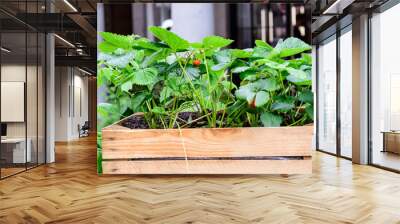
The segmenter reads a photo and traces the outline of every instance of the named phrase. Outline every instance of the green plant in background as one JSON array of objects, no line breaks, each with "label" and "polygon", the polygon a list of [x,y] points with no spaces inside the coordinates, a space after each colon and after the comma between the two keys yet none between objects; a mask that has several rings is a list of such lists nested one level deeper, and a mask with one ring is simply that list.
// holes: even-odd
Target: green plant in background
[{"label": "green plant in background", "polygon": [[[312,49],[309,45],[294,37],[279,41],[274,48],[262,40],[257,40],[253,49],[226,49],[234,41],[217,36],[210,36],[197,43],[190,43],[174,33],[159,27],[150,27],[149,31],[161,41],[157,42],[136,35],[126,36],[106,32],[100,33],[104,41],[99,44],[98,71],[98,86],[107,86],[107,103],[98,104],[99,129],[98,130],[136,112],[144,112],[144,117],[149,128],[179,128],[190,127],[194,121],[205,120],[200,127],[231,127],[262,126],[269,127],[302,125],[313,122],[313,95],[311,91],[311,55],[304,53]],[[178,116],[184,112],[197,113],[196,119],[183,120]]]}]

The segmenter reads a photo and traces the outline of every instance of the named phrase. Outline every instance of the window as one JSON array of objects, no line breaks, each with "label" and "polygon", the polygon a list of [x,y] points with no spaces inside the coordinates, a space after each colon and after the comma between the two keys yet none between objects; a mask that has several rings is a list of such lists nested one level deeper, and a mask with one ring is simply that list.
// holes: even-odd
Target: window
[{"label": "window", "polygon": [[340,154],[345,157],[352,158],[352,35],[351,26],[342,31],[340,38],[340,145]]},{"label": "window", "polygon": [[318,149],[324,151],[332,153],[336,153],[336,90],[336,40],[334,35],[324,43],[320,44],[318,50],[318,72],[317,70],[318,78],[318,141]]},{"label": "window", "polygon": [[371,126],[371,135],[372,147],[371,160],[373,164],[397,170],[400,170],[400,105],[399,101],[400,91],[400,71],[398,55],[400,51],[400,45],[397,43],[400,38],[400,34],[395,27],[398,27],[398,21],[400,21],[400,5],[397,5],[379,14],[374,15],[371,19],[371,69],[371,96],[370,100],[371,108],[370,114]]},{"label": "window", "polygon": [[[1,92],[0,103],[2,133],[2,137],[0,147],[0,178],[4,178],[11,175],[18,173],[45,163],[45,70],[44,68],[46,55],[45,50],[45,35],[34,28],[29,27],[23,22],[12,17],[4,13],[0,13],[0,17],[9,22],[0,24],[0,81],[1,83],[0,88]],[[36,13],[40,12],[43,1],[28,2],[24,1],[17,4],[21,11],[21,16],[24,16],[23,12],[32,13]],[[1,2],[0,7],[5,6],[15,6],[15,2]]]}]

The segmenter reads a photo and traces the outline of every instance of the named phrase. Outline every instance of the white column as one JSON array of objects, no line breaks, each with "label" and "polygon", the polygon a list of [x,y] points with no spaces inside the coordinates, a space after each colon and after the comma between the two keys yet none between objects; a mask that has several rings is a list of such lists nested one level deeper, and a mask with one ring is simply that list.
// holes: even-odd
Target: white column
[{"label": "white column", "polygon": [[316,135],[317,128],[316,130],[317,122],[319,122],[315,119],[317,118],[316,109],[318,105],[316,104],[317,102],[316,96],[317,94],[317,71],[317,60],[316,62],[317,56],[317,48],[314,44],[312,47],[312,59],[313,57],[312,64],[312,91],[314,95],[314,114],[313,112],[314,120],[314,128],[312,144],[312,149],[315,150],[316,150],[316,146],[317,138],[316,140],[317,134]]},{"label": "white column", "polygon": [[105,26],[104,9],[104,3],[97,3],[97,33],[98,31],[97,38],[98,43],[101,39],[101,35],[100,37],[99,32],[101,32],[105,30]]},{"label": "white column", "polygon": [[[97,32],[104,32],[105,30],[105,20],[104,7],[104,3],[98,3],[97,6]],[[106,88],[104,85],[100,87],[98,87],[97,94],[97,103],[102,103],[106,101],[105,96],[106,92]],[[97,38],[97,43],[100,43],[102,40],[101,36],[98,33]],[[98,51],[97,51],[98,53],[100,52]]]},{"label": "white column", "polygon": [[368,15],[363,15],[353,20],[352,29],[352,59],[353,65],[352,69],[353,73],[352,86],[352,93],[353,97],[352,102],[352,159],[354,163],[363,164],[368,164]]},{"label": "white column", "polygon": [[46,121],[46,141],[47,145],[46,152],[46,163],[50,163],[55,162],[55,146],[54,142],[55,132],[55,43],[53,34],[47,34],[46,41],[47,48],[46,57],[47,64],[46,73],[46,83],[47,87],[46,92],[46,116],[47,114]]},{"label": "white column", "polygon": [[214,8],[212,3],[171,3],[171,16],[174,24],[172,30],[170,30],[174,32],[191,42],[197,42],[201,41],[203,37],[215,34],[214,33]]}]

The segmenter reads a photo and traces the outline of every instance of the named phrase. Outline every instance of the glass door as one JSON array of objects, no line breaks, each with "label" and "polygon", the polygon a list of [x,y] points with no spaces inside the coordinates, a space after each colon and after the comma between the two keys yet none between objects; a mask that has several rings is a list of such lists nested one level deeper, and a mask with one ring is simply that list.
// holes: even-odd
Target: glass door
[{"label": "glass door", "polygon": [[[1,142],[0,147],[0,179],[4,178],[18,173],[45,163],[45,63],[46,55],[45,48],[46,40],[44,34],[27,24],[7,14],[0,12],[0,84],[0,103]],[[21,1],[19,2],[11,1],[0,3],[0,7],[7,7],[19,10],[19,16],[24,17],[24,12],[31,13],[40,13],[44,12],[44,1]],[[1,21],[7,21],[5,24]]]},{"label": "glass door", "polygon": [[31,161],[31,152],[27,143],[27,125],[26,112],[27,68],[26,64],[27,60],[27,43],[26,34],[23,30],[22,32],[2,32],[1,37],[1,84],[1,123],[2,127],[1,148],[1,174],[3,178],[26,170],[26,164]]},{"label": "glass door", "polygon": [[336,36],[334,35],[319,45],[318,50],[318,63],[317,67],[318,83],[318,88],[317,92],[318,96],[318,100],[317,104],[318,108],[318,149],[329,153],[336,154],[336,131],[337,133],[336,124],[336,97],[337,93],[336,88],[336,78],[337,74],[336,67]]},{"label": "glass door", "polygon": [[339,59],[340,63],[340,155],[347,158],[352,158],[352,30],[350,25],[341,31],[341,35],[339,39],[340,51],[340,55]]},{"label": "glass door", "polygon": [[381,13],[375,14],[371,19],[371,57],[370,112],[370,139],[371,141],[370,158],[371,163],[378,166],[394,170],[400,171],[400,102],[399,98],[400,94],[400,70],[398,56],[398,52],[400,52],[400,45],[397,43],[400,38],[400,34],[395,27],[398,27],[398,21],[400,21],[400,4],[398,4]]}]

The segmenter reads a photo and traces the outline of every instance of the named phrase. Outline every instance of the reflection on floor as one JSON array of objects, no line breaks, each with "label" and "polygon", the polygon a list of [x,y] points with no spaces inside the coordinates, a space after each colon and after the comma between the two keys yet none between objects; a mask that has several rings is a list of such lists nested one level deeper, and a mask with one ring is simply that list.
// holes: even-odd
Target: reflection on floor
[{"label": "reflection on floor", "polygon": [[314,223],[399,223],[400,217],[400,191],[400,175],[370,166],[354,165],[349,161],[321,153],[315,153],[313,160],[313,175],[224,175],[212,176],[208,175],[178,176],[97,176],[96,171],[96,138],[85,138],[68,144],[57,144],[56,153],[57,163],[39,167],[18,175],[0,181],[0,223],[178,223]]},{"label": "reflection on floor", "polygon": [[25,166],[24,168],[2,168],[1,171],[1,177],[3,178],[17,173],[21,172],[25,170]]},{"label": "reflection on floor", "polygon": [[1,178],[5,178],[12,175],[25,171],[27,169],[29,169],[37,166],[37,164],[35,163],[29,163],[25,165],[26,164],[4,164],[3,162],[1,170]]},{"label": "reflection on floor", "polygon": [[386,167],[400,171],[400,155],[398,154],[393,153],[389,152],[383,152],[376,150],[373,155],[373,163],[378,165]]}]

